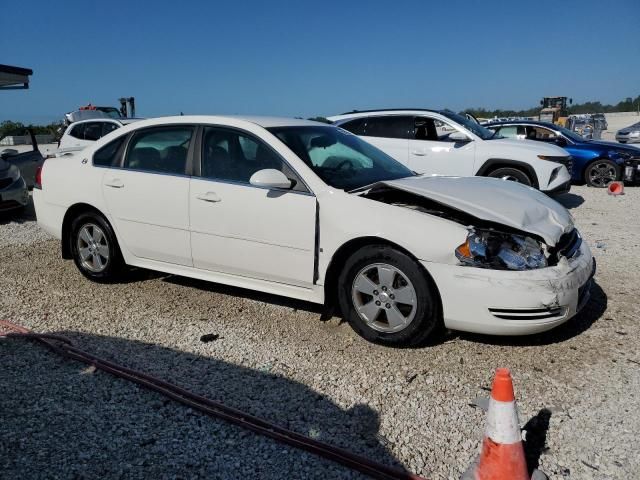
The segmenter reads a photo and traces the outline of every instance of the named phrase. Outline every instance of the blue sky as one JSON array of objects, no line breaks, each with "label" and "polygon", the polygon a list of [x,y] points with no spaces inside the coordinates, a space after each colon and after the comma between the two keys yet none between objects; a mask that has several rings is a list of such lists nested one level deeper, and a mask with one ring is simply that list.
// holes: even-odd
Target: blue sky
[{"label": "blue sky", "polygon": [[6,1],[0,17],[0,62],[34,69],[30,91],[0,91],[0,118],[40,123],[61,119],[62,114],[86,103],[115,106],[120,96],[135,96],[140,117],[183,113],[270,114],[293,116],[329,115],[353,109],[405,106],[462,109],[467,107],[522,108],[536,105],[543,95],[568,95],[578,102],[597,99],[610,104],[628,96],[640,95],[640,0],[562,2],[558,1],[318,1],[130,1],[89,2],[85,1]]}]

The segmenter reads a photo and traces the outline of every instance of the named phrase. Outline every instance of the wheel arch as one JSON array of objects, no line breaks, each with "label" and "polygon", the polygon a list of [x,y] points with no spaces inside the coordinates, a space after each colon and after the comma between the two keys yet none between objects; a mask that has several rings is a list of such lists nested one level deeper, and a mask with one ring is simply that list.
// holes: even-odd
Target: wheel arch
[{"label": "wheel arch", "polygon": [[72,259],[71,244],[69,239],[71,232],[71,226],[75,218],[82,213],[86,213],[91,212],[101,216],[113,229],[105,214],[98,209],[91,205],[84,203],[76,203],[67,209],[62,223],[61,240],[61,251],[63,259]]},{"label": "wheel arch", "polygon": [[491,172],[499,168],[515,168],[523,171],[528,175],[532,182],[532,186],[539,189],[539,180],[534,168],[528,163],[516,160],[496,158],[492,158],[485,161],[476,174],[478,176],[486,176]]},{"label": "wheel arch", "polygon": [[349,240],[338,248],[333,255],[325,274],[324,279],[325,306],[330,309],[338,305],[338,278],[347,259],[358,250],[367,246],[378,245],[391,247],[401,252],[414,260],[419,267],[424,273],[437,299],[438,304],[437,306],[439,314],[443,311],[441,296],[438,287],[430,273],[415,256],[405,248],[393,242],[383,238],[374,236],[365,236]]}]

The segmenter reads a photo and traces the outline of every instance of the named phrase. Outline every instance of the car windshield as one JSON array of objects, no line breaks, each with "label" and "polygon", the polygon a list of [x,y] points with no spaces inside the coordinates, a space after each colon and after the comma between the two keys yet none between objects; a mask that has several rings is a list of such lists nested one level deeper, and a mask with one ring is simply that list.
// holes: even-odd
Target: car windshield
[{"label": "car windshield", "polygon": [[576,142],[585,142],[586,140],[585,138],[570,130],[566,128],[555,125],[554,128],[561,132],[564,136]]},{"label": "car windshield", "polygon": [[484,140],[488,140],[494,138],[500,138],[494,132],[480,125],[474,121],[469,119],[464,116],[455,113],[450,111],[441,111],[439,113],[460,125],[470,132]]},{"label": "car windshield", "polygon": [[352,134],[344,130],[330,126],[299,126],[294,127],[275,127],[267,129],[283,142],[317,174],[324,182],[333,187],[349,191],[381,181],[403,178],[415,175],[412,171],[381,151]]}]

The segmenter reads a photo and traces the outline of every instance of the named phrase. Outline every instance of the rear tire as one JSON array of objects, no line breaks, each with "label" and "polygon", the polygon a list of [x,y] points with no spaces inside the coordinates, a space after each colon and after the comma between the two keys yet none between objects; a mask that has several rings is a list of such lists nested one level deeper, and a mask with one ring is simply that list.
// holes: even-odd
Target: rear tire
[{"label": "rear tire", "polygon": [[391,247],[383,245],[370,245],[359,250],[348,258],[338,280],[338,295],[342,314],[356,333],[369,341],[392,346],[417,346],[422,344],[442,327],[438,295],[431,279],[421,266],[409,256]]},{"label": "rear tire", "polygon": [[114,233],[108,222],[100,214],[89,212],[81,214],[72,221],[69,239],[72,256],[77,267],[84,276],[93,281],[103,283],[114,282],[120,278],[125,269],[125,264]]},{"label": "rear tire", "polygon": [[498,178],[509,181],[514,181],[528,186],[532,186],[532,181],[528,175],[520,169],[508,167],[501,167],[494,170],[489,173],[487,177]]},{"label": "rear tire", "polygon": [[616,164],[610,160],[604,159],[600,159],[589,164],[585,170],[585,181],[588,186],[598,188],[607,188],[611,182],[616,181],[620,175],[620,169],[617,164]]}]

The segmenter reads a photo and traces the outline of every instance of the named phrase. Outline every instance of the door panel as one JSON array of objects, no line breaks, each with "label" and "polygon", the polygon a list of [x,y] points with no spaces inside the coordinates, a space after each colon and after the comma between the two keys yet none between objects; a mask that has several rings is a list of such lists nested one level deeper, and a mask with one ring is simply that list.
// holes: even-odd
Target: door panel
[{"label": "door panel", "polygon": [[418,173],[434,175],[471,176],[475,175],[475,145],[473,141],[465,142],[455,142],[447,140],[447,135],[457,130],[439,120],[428,117],[416,117],[415,138],[409,141],[409,167]]},{"label": "door panel", "polygon": [[[193,261],[196,268],[307,287],[313,284],[316,223],[316,198],[310,194],[301,180],[278,154],[261,140],[241,130],[205,126],[202,136],[202,145],[197,149],[201,154],[201,178],[192,177],[190,191],[190,221]],[[281,170],[291,181],[295,190],[261,188],[250,185],[250,178],[257,171],[267,168]]]},{"label": "door panel", "polygon": [[109,211],[121,240],[130,252],[137,257],[187,266],[192,266],[189,226],[189,199],[190,177],[186,176],[188,159],[193,155],[193,144],[194,128],[188,125],[143,128],[132,135],[127,147],[127,153],[121,168],[107,168],[103,177],[103,194]]},{"label": "door panel", "polygon": [[271,190],[245,185],[192,178],[191,183],[190,204],[191,244],[194,266],[197,268],[308,287],[313,283],[316,218],[316,200],[312,195],[290,191]]},{"label": "door panel", "polygon": [[189,178],[185,176],[175,176],[132,171],[121,169],[107,169],[103,177],[103,187],[104,197],[120,238],[131,253],[137,257],[183,265],[192,266],[189,236],[189,213],[188,209],[189,195]]}]

